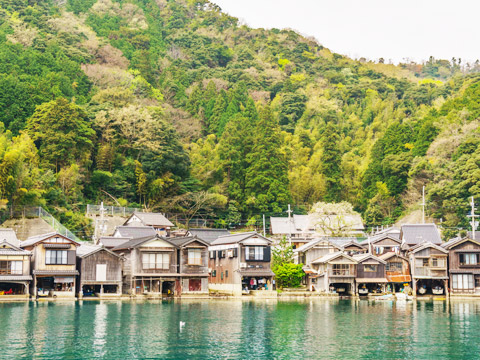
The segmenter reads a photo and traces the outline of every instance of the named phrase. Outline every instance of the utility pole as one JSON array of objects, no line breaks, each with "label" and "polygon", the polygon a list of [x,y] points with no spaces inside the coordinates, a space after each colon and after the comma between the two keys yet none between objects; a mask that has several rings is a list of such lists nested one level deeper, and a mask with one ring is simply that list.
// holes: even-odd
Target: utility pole
[{"label": "utility pole", "polygon": [[103,202],[101,202],[100,209],[99,208],[100,214],[100,219],[95,218],[95,224],[94,239],[94,243],[98,245],[99,239],[104,233],[105,227],[105,221],[104,217],[105,209],[103,205]]},{"label": "utility pole", "polygon": [[472,236],[472,240],[475,240],[475,235],[477,224],[475,220],[475,218],[480,216],[480,215],[475,215],[475,210],[476,210],[474,201],[474,197],[472,195],[470,204],[471,206],[471,215],[468,215],[468,217],[471,217]]},{"label": "utility pole", "polygon": [[288,235],[289,245],[291,245],[291,213],[293,212],[289,203],[288,205],[288,211],[287,209],[288,217],[288,229],[289,233]]},{"label": "utility pole", "polygon": [[265,238],[266,234],[265,219],[265,214],[263,214],[263,235]]},{"label": "utility pole", "polygon": [[422,191],[422,202],[421,207],[422,205],[422,223],[425,224],[425,205],[426,207],[425,198],[425,186],[423,186]]}]

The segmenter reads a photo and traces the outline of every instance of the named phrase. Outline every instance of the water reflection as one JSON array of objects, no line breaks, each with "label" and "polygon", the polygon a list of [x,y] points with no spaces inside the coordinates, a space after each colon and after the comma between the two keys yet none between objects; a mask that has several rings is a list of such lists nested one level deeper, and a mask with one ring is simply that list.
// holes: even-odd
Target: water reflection
[{"label": "water reflection", "polygon": [[[470,301],[419,301],[397,302],[390,301],[305,299],[298,301],[259,301],[225,300],[164,302],[160,301],[130,302],[113,301],[99,302],[94,301],[72,302],[18,303],[0,304],[0,342],[4,344],[2,358],[30,358],[49,359],[72,358],[173,358],[180,359],[203,358],[305,358],[394,359],[405,358],[416,359],[447,358],[462,359],[477,358],[480,348],[478,337],[480,333],[480,302]],[[180,322],[186,323],[181,329]]]}]

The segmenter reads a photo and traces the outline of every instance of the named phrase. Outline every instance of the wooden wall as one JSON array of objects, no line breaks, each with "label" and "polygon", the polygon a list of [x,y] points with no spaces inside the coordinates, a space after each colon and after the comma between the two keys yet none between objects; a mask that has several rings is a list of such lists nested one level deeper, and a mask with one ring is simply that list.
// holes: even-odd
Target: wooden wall
[{"label": "wooden wall", "polygon": [[106,281],[122,281],[122,260],[118,257],[104,250],[97,251],[93,254],[80,259],[81,263],[81,267],[80,276],[82,281],[96,281],[96,264],[106,264],[107,266]]}]

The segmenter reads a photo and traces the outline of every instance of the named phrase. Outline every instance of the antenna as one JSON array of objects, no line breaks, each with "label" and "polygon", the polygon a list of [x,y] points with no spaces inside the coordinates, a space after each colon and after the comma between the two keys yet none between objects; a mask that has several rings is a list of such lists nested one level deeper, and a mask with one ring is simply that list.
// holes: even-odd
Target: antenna
[{"label": "antenna", "polygon": [[421,203],[422,209],[422,223],[425,224],[425,204],[426,206],[425,199],[425,186],[423,186],[422,189],[422,205]]},{"label": "antenna", "polygon": [[472,236],[472,240],[475,240],[475,234],[478,223],[475,220],[475,218],[480,216],[480,215],[475,215],[475,210],[476,210],[474,201],[474,197],[472,195],[470,204],[471,206],[471,215],[468,215],[468,217],[471,217]]}]

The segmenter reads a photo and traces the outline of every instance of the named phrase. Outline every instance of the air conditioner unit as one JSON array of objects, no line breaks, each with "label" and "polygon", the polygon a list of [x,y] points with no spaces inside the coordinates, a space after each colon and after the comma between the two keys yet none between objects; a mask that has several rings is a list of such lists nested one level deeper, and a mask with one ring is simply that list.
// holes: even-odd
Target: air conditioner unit
[{"label": "air conditioner unit", "polygon": [[247,263],[240,263],[240,267],[242,268],[246,268],[247,267]]}]

